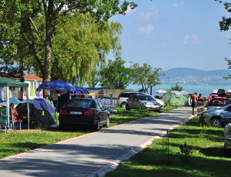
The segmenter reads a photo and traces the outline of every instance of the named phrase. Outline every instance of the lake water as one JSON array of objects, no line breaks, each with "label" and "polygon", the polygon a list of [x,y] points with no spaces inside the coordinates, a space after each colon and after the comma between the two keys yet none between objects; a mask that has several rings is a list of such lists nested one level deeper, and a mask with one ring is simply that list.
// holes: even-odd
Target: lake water
[{"label": "lake water", "polygon": [[[191,94],[194,94],[194,92],[197,92],[199,96],[199,93],[201,93],[203,97],[208,97],[213,90],[224,89],[226,92],[231,89],[231,86],[210,86],[194,85],[179,85],[182,86],[184,91],[186,91]],[[161,84],[163,85],[159,85],[152,88],[152,95],[161,95],[163,94],[158,94],[154,92],[161,89],[167,91],[173,86],[169,84]],[[130,85],[125,89],[133,89],[134,91],[138,91],[142,87],[134,85]],[[150,93],[150,88],[148,91],[149,95]]]}]

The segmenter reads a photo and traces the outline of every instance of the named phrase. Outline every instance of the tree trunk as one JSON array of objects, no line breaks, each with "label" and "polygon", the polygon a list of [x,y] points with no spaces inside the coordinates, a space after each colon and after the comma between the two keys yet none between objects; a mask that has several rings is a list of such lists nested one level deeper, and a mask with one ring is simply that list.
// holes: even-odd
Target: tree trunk
[{"label": "tree trunk", "polygon": [[[52,27],[53,9],[53,3],[51,0],[49,3],[49,6],[46,17],[46,33],[45,50],[45,54],[44,67],[43,78],[43,82],[47,82],[50,81],[51,73],[50,68],[51,63],[52,47]],[[43,97],[47,99],[48,99],[48,92],[46,89],[43,93]]]}]

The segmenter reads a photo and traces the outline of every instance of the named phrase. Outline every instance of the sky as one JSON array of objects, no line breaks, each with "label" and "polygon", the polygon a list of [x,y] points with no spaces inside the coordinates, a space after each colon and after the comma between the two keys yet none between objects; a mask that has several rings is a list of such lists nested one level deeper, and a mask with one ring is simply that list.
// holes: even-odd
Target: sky
[{"label": "sky", "polygon": [[[200,69],[203,70],[227,70],[228,68],[227,62],[224,58],[231,58],[231,46],[229,38],[231,38],[231,30],[226,32],[220,30],[219,23],[222,19],[223,16],[228,17],[230,16],[223,5],[213,0],[196,0],[198,1],[189,0],[132,0],[139,5],[135,10],[128,10],[125,16],[120,15],[114,16],[111,20],[116,21],[121,23],[123,27],[123,33],[120,37],[122,46],[122,54],[121,58],[126,61],[125,66],[129,68],[131,62],[141,64],[146,63],[150,64],[153,68],[160,68],[166,70],[179,67]],[[114,60],[114,58],[111,54],[110,59]]]}]

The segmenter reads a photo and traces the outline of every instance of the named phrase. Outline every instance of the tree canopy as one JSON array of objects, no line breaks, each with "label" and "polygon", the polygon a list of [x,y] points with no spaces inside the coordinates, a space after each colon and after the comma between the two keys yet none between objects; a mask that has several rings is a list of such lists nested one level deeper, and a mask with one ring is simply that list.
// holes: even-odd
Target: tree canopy
[{"label": "tree canopy", "polygon": [[[220,30],[221,31],[228,31],[229,29],[230,24],[231,26],[231,19],[230,17],[226,18],[224,15],[222,18],[222,21],[219,22]],[[223,3],[224,6],[224,7],[227,11],[228,12],[230,13],[231,11],[231,3],[225,2],[224,3],[222,2],[224,1],[219,0],[219,4],[220,3]],[[225,58],[225,59],[227,62],[229,66],[228,69],[231,69],[231,59]],[[222,77],[225,79],[231,79],[231,75],[226,76],[228,77]],[[217,1],[218,1],[218,0],[214,0]]]},{"label": "tree canopy", "polygon": [[[18,57],[25,63],[35,66],[35,70],[42,75],[44,81],[49,81],[53,77],[51,73],[55,72],[54,77],[60,77],[59,72],[66,76],[70,80],[77,76],[84,80],[90,78],[89,68],[93,67],[104,59],[104,55],[108,52],[109,48],[115,49],[119,49],[118,42],[118,38],[112,38],[112,36],[119,33],[118,29],[119,24],[109,24],[108,19],[114,15],[119,14],[124,14],[129,5],[132,10],[137,6],[135,3],[126,1],[110,0],[105,1],[97,0],[28,0],[19,1],[15,0],[3,0],[0,5],[0,20],[1,50],[8,50],[0,57],[5,59],[11,55],[15,55],[20,52],[22,57]],[[96,35],[91,36],[97,32],[103,36],[103,40]],[[109,37],[103,34],[109,32]],[[90,39],[93,40],[93,45],[90,44]],[[67,70],[72,71],[73,74],[68,73]],[[84,33],[83,28],[87,29]],[[110,47],[107,43],[111,43]],[[94,56],[99,55],[98,58]],[[78,52],[76,46],[78,46]],[[108,40],[111,42],[106,42]]]},{"label": "tree canopy", "polygon": [[163,70],[160,68],[152,68],[152,66],[146,63],[143,64],[143,66],[140,66],[137,62],[130,66],[132,73],[131,79],[133,84],[136,85],[140,85],[143,87],[141,88],[146,90],[152,86],[161,85],[159,77],[164,74],[159,72]]},{"label": "tree canopy", "polygon": [[178,84],[178,81],[175,85],[171,86],[170,90],[168,91],[183,91],[183,87]]},{"label": "tree canopy", "polygon": [[110,87],[112,87],[116,89],[124,89],[129,85],[130,81],[129,76],[130,78],[131,73],[129,68],[124,67],[125,61],[123,60],[119,57],[117,57],[114,61],[110,60],[106,67],[101,70],[100,72],[101,80],[100,78],[101,86]]}]

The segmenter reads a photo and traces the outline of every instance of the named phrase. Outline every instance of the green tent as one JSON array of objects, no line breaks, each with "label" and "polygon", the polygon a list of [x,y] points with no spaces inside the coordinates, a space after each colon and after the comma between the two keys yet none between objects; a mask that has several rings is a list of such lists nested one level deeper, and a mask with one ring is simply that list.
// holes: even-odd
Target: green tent
[{"label": "green tent", "polygon": [[29,84],[25,83],[19,81],[13,80],[8,78],[0,77],[0,86],[5,87],[26,87],[27,89],[28,85]]},{"label": "green tent", "polygon": [[190,95],[188,94],[183,94],[179,93],[175,94],[177,93],[167,92],[169,93],[165,93],[162,98],[163,101],[167,101],[165,100],[170,101],[168,102],[172,105],[184,105],[186,104],[187,106],[188,102],[188,98],[190,98]]},{"label": "green tent", "polygon": [[[0,86],[5,88],[6,98],[6,103],[7,107],[6,111],[8,122],[7,120],[8,124],[7,122],[7,127],[10,127],[9,112],[9,87],[22,87],[26,88],[27,105],[28,111],[28,118],[29,116],[29,104],[28,85],[29,84],[18,81],[14,80],[8,78],[0,77]],[[28,122],[28,130],[29,128],[29,120]]]}]

